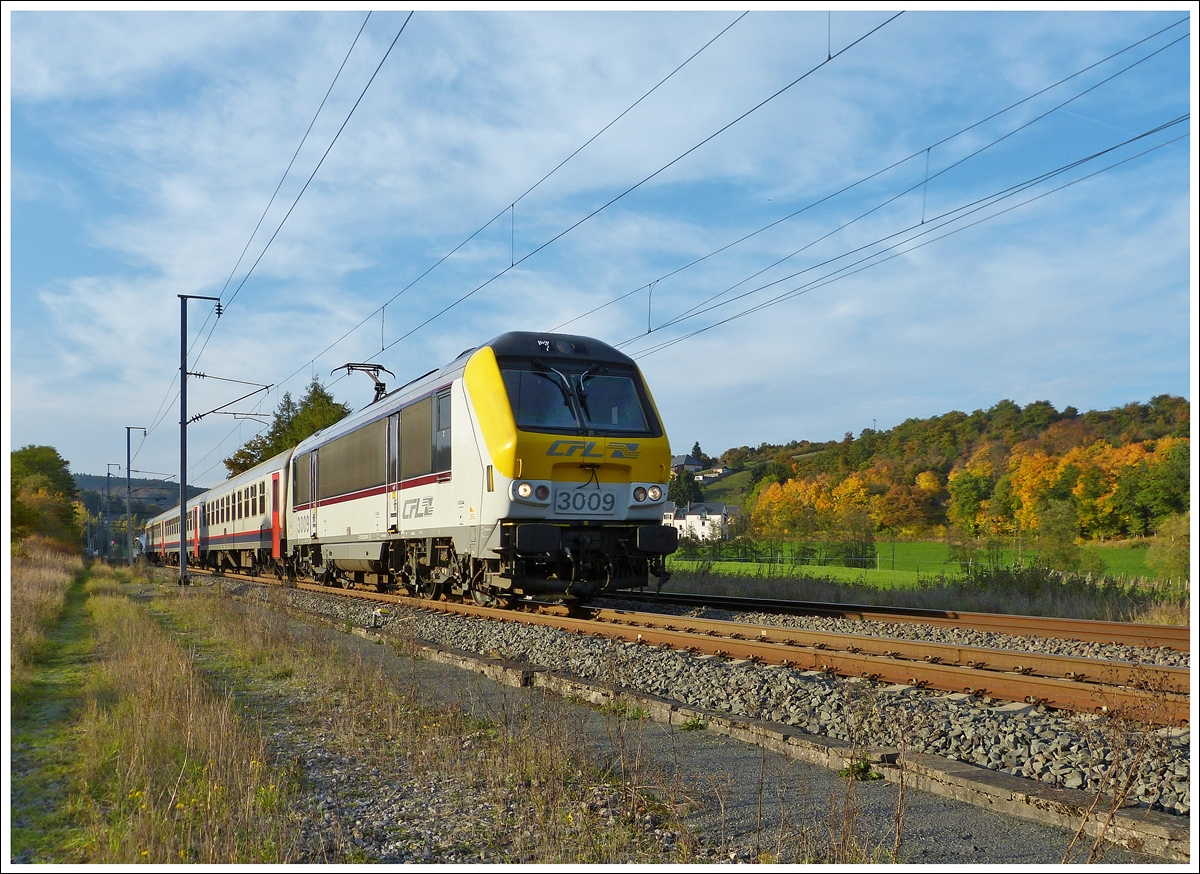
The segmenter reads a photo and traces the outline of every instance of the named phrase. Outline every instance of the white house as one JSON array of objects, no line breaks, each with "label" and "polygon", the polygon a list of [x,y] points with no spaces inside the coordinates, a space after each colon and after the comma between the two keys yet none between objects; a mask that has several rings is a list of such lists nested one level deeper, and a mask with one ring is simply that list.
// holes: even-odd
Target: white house
[{"label": "white house", "polygon": [[705,540],[728,537],[729,521],[739,510],[736,506],[713,502],[692,502],[684,506],[677,506],[669,501],[664,511],[663,524],[675,527],[681,538],[689,536],[699,540]]}]

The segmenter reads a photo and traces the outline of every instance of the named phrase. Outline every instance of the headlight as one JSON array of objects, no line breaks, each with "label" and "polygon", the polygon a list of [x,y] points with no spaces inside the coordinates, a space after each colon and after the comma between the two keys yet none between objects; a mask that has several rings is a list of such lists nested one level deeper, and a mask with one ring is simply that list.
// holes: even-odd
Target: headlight
[{"label": "headlight", "polygon": [[543,501],[549,499],[550,491],[546,485],[542,484],[536,487],[535,494],[537,499]]},{"label": "headlight", "polygon": [[633,494],[634,500],[638,502],[644,502],[647,496],[647,490],[640,486],[639,486],[634,489]]},{"label": "headlight", "polygon": [[516,490],[519,497],[526,498],[531,497],[533,493],[533,486],[527,482],[522,482],[517,485]]},{"label": "headlight", "polygon": [[658,501],[662,496],[662,489],[656,485],[650,487],[647,492],[648,495],[651,501]]}]

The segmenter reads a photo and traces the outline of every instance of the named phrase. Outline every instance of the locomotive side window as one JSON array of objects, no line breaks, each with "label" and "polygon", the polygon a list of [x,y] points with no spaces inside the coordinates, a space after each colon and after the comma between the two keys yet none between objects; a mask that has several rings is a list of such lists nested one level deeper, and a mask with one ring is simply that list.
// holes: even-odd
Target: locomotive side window
[{"label": "locomotive side window", "polygon": [[293,462],[292,480],[293,486],[293,507],[310,501],[310,461],[312,452],[296,457]]},{"label": "locomotive side window", "polygon": [[403,409],[401,425],[401,479],[407,479],[428,474],[432,471],[432,450],[433,398],[426,398]]},{"label": "locomotive side window", "polygon": [[318,485],[320,499],[332,497],[382,485],[385,479],[386,449],[386,420],[382,419],[334,440],[320,448],[321,472]]},{"label": "locomotive side window", "polygon": [[434,471],[440,472],[451,470],[451,392],[447,389],[436,396],[436,411],[434,442]]},{"label": "locomotive side window", "polygon": [[400,446],[400,413],[389,416],[388,422],[387,445],[388,452],[387,471],[387,482],[396,483],[399,470]]}]

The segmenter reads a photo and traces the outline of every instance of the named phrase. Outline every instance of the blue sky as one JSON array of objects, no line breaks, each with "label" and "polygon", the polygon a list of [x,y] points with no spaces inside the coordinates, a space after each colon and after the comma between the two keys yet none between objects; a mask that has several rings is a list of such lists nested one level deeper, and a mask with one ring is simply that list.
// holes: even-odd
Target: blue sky
[{"label": "blue sky", "polygon": [[[305,184],[405,20],[406,10],[372,13],[241,265],[233,268],[358,31],[366,12],[5,12],[9,50],[6,295],[10,445],[54,444],[79,472],[101,473],[124,460],[125,425],[153,427],[132,467],[168,473],[178,468],[178,293],[221,295],[228,309],[211,333],[210,304],[191,304],[192,370],[278,387],[235,409],[273,411],[283,390],[299,395],[315,373],[357,409],[371,400],[368,378],[330,376],[344,361],[379,361],[404,382],[507,330],[549,330],[621,295],[627,296],[563,329],[621,344],[642,366],[677,451],[826,438],[1001,400],[1103,409],[1165,393],[1192,397],[1192,118],[1194,51],[1187,9],[1145,12],[963,12],[751,11],[527,196],[521,194],[739,17],[739,12],[457,12],[418,8],[294,210],[235,298],[231,296]],[[220,461],[258,430],[257,423],[213,415],[190,427],[190,481],[211,485],[225,475]],[[810,75],[536,254],[529,253],[811,70]],[[192,380],[189,412],[210,410],[243,392],[235,384]],[[519,197],[519,203],[379,312],[378,308]],[[811,208],[683,271],[666,274],[805,207]],[[507,268],[505,273],[417,331],[412,329]],[[667,324],[708,298],[724,306]],[[959,135],[962,130],[1027,97],[1027,101]]]}]

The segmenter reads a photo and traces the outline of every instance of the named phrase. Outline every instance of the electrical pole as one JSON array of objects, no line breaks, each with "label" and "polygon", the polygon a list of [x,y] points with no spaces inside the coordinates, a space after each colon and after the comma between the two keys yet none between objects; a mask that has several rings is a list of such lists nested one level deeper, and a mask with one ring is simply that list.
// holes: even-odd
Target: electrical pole
[{"label": "electrical pole", "polygon": [[110,547],[112,538],[110,512],[109,511],[109,504],[111,481],[111,469],[114,465],[120,469],[119,463],[108,463],[106,474],[105,511],[105,540],[103,553],[106,563],[110,557]]},{"label": "electrical pole", "polygon": [[142,430],[144,434],[148,434],[147,429],[136,426],[125,426],[127,433],[127,457],[126,468],[127,490],[126,499],[127,521],[127,565],[132,565],[133,561],[131,500],[130,443],[131,430]]},{"label": "electrical pole", "polygon": [[218,319],[222,313],[219,297],[178,294],[181,305],[180,382],[180,495],[179,540],[180,561],[179,566],[179,586],[187,585],[188,581],[186,572],[187,558],[186,550],[187,530],[187,340],[187,302],[190,298],[217,301],[216,312]]}]

